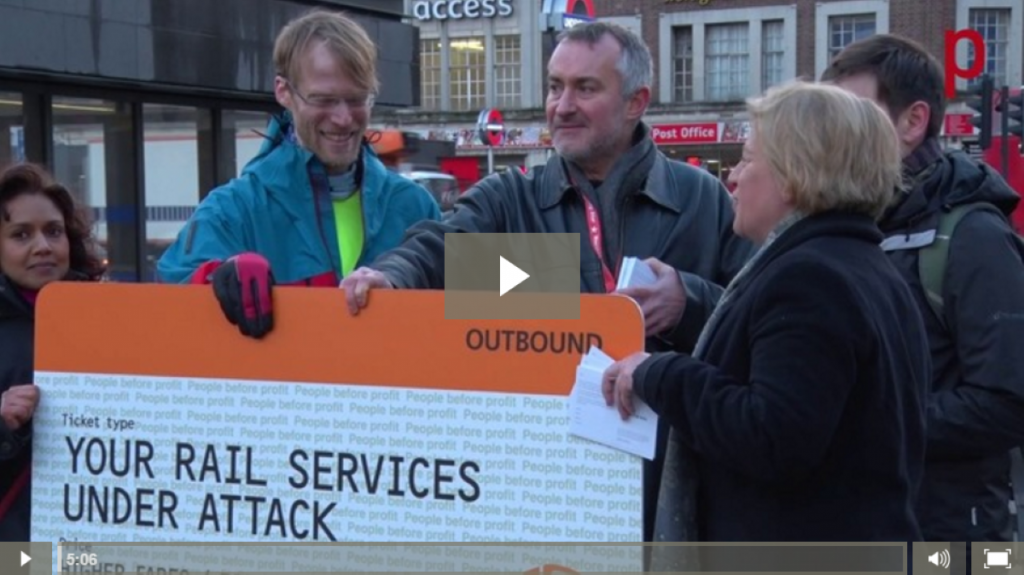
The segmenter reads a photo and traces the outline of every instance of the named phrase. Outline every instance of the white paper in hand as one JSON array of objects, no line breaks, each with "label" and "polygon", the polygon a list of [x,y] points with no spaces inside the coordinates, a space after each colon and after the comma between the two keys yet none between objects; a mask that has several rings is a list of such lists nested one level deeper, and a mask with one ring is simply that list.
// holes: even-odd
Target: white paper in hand
[{"label": "white paper in hand", "polygon": [[580,366],[585,366],[600,370],[602,372],[616,362],[616,361],[596,346],[592,346],[588,351],[588,353],[582,357]]},{"label": "white paper in hand", "polygon": [[624,258],[620,271],[616,289],[619,290],[630,287],[637,287],[653,285],[657,281],[657,277],[649,265],[641,259],[632,256]]},{"label": "white paper in hand", "polygon": [[605,369],[614,363],[613,359],[596,347],[592,347],[582,360],[577,369],[576,381],[569,399],[570,421],[569,433],[635,455],[653,460],[657,435],[658,415],[646,404],[634,397],[634,414],[626,421],[621,420],[617,407],[606,405],[601,389],[601,382]]}]

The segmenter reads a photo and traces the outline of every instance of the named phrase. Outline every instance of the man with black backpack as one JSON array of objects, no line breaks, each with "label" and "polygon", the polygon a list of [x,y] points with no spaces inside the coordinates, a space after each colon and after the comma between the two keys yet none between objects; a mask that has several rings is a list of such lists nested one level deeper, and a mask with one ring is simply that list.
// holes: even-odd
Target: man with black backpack
[{"label": "man with black backpack", "polygon": [[904,156],[905,185],[879,223],[886,237],[882,245],[915,292],[927,325],[933,358],[933,384],[927,411],[928,438],[926,465],[916,513],[927,541],[1011,541],[1014,527],[1009,509],[1014,490],[1024,486],[1011,484],[1011,457],[1024,442],[1024,248],[1008,218],[1020,199],[997,172],[958,151],[943,150],[938,140],[946,107],[943,72],[938,62],[920,45],[894,35],[877,35],[852,44],[836,56],[821,78],[874,101],[887,110],[898,131]]}]

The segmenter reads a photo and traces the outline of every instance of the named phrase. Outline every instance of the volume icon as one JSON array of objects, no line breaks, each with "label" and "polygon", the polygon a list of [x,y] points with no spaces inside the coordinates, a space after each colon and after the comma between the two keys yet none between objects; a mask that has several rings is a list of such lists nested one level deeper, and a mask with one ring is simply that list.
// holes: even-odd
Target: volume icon
[{"label": "volume icon", "polygon": [[947,549],[944,549],[939,552],[933,553],[928,557],[928,561],[933,564],[947,569],[949,568],[950,560],[950,555]]}]

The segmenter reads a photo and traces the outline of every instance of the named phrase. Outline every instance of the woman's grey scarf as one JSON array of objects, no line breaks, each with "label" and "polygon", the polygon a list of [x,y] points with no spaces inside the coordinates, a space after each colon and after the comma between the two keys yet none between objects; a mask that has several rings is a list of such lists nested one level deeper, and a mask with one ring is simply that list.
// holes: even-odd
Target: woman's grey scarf
[{"label": "woman's grey scarf", "polygon": [[[674,429],[670,429],[658,498],[654,530],[654,543],[699,542],[697,514],[697,473],[695,468],[698,464],[696,454],[686,445],[680,441]],[[745,277],[778,238],[793,225],[804,217],[800,212],[793,212],[776,225],[763,244],[727,286],[702,331],[691,355],[697,359],[702,359],[707,347],[709,339]],[[649,572],[698,571],[698,547],[665,546],[653,548]]]}]

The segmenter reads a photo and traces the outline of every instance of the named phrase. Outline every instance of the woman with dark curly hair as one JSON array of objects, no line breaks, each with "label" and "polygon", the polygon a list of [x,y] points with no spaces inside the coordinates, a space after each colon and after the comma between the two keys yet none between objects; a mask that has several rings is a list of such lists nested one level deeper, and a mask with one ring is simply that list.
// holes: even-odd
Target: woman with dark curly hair
[{"label": "woman with dark curly hair", "polygon": [[73,196],[40,166],[20,162],[0,172],[0,351],[0,459],[0,541],[28,541],[30,532],[30,491],[29,487],[31,420],[39,400],[39,389],[32,383],[33,369],[34,306],[37,294],[45,286],[54,281],[98,281],[104,272],[102,261],[96,256],[88,222],[77,209]]}]

